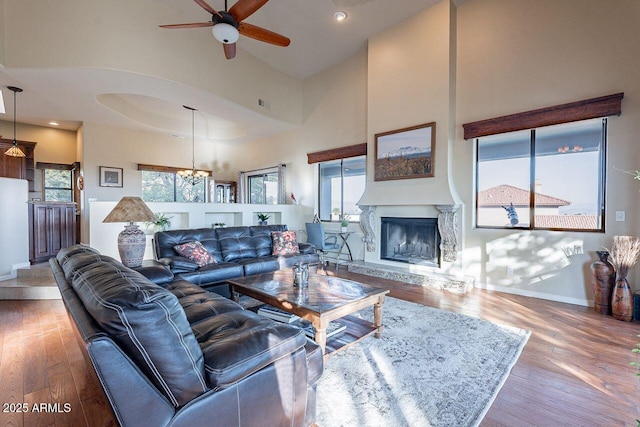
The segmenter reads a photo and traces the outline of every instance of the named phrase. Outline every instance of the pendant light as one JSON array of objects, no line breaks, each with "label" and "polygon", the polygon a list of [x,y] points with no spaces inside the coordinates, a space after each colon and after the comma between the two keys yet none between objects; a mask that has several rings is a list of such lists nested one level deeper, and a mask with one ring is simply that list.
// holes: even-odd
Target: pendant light
[{"label": "pendant light", "polygon": [[24,90],[14,86],[7,86],[8,89],[14,92],[14,107],[13,128],[14,132],[13,139],[13,143],[12,147],[7,150],[4,154],[13,157],[26,157],[25,153],[19,148],[17,143],[16,136],[16,93]]},{"label": "pendant light", "polygon": [[209,172],[195,169],[195,121],[194,114],[197,109],[183,105],[185,109],[191,110],[192,114],[192,169],[182,170],[176,173],[183,178],[186,182],[191,184],[194,186],[198,184],[205,178],[209,176]]}]

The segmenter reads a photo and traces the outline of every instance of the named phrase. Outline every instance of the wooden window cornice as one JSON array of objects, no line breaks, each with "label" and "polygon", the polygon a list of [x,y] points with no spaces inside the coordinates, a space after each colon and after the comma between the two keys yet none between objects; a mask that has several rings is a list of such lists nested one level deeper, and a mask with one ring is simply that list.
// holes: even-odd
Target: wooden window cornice
[{"label": "wooden window cornice", "polygon": [[621,114],[621,101],[624,96],[624,92],[545,108],[463,124],[464,134],[464,139],[471,139],[486,136],[559,124]]},{"label": "wooden window cornice", "polygon": [[[170,167],[166,166],[156,165],[142,164],[138,164],[138,170],[141,171],[163,172],[166,173],[177,173],[178,171],[185,170],[185,168]],[[209,172],[211,176],[211,171],[206,171]]]},{"label": "wooden window cornice", "polygon": [[308,160],[308,164],[312,164],[322,162],[366,155],[367,153],[367,142],[363,143],[347,146],[310,153],[307,153]]},{"label": "wooden window cornice", "polygon": [[36,169],[42,169],[63,170],[74,170],[76,165],[72,164],[65,164],[53,163],[41,162],[37,162],[36,165]]}]

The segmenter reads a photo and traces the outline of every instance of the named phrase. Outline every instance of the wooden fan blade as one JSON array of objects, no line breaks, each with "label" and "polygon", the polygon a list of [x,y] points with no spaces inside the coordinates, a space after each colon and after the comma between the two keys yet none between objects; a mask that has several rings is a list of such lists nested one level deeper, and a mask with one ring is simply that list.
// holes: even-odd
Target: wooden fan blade
[{"label": "wooden fan blade", "polygon": [[242,22],[239,26],[238,30],[240,34],[257,40],[275,45],[285,47],[290,45],[290,39],[277,33],[271,31],[258,26]]},{"label": "wooden fan blade", "polygon": [[209,27],[213,26],[213,22],[202,22],[200,23],[196,23],[176,24],[160,25],[159,27],[167,29],[193,28],[205,27]]},{"label": "wooden fan blade", "polygon": [[211,14],[219,15],[220,16],[219,12],[217,11],[208,4],[203,0],[194,0],[195,2],[205,10]]},{"label": "wooden fan blade", "polygon": [[231,8],[228,12],[232,15],[236,22],[240,22],[250,16],[268,2],[268,0],[238,0]]},{"label": "wooden fan blade", "polygon": [[229,59],[233,59],[236,55],[236,43],[232,43],[234,44],[223,44],[224,51],[226,59],[231,60]]}]

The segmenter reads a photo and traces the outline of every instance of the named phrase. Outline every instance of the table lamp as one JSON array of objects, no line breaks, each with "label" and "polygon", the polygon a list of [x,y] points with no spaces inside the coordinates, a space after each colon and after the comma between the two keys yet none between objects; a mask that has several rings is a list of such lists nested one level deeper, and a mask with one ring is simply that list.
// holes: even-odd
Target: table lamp
[{"label": "table lamp", "polygon": [[122,263],[126,266],[131,268],[141,266],[144,255],[146,244],[146,238],[145,233],[133,222],[149,222],[155,220],[155,215],[140,197],[123,197],[103,221],[103,223],[128,222],[123,231],[118,234],[118,249]]}]

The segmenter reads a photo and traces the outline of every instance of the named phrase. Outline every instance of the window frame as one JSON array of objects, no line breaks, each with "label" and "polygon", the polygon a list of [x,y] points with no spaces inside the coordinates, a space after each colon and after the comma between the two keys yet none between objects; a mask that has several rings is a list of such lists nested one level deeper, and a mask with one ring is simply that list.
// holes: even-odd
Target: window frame
[{"label": "window frame", "polygon": [[[202,183],[203,187],[203,200],[190,202],[191,201],[178,201],[178,191],[179,187],[177,181],[179,177],[176,173],[182,169],[177,168],[143,164],[138,164],[138,170],[142,172],[165,173],[174,175],[173,184],[173,201],[164,201],[159,203],[206,203],[210,200],[209,187],[209,177],[204,178]],[[144,199],[142,173],[141,175],[141,196],[145,202],[152,202]]]},{"label": "window frame", "polygon": [[[345,184],[344,180],[345,176],[344,171],[345,169],[344,162],[362,157],[365,165],[363,176],[365,180],[365,184],[366,186],[367,170],[367,158],[366,154],[361,154],[361,155],[323,161],[319,161],[317,170],[318,172],[318,192],[317,190],[318,198],[318,214],[321,221],[326,222],[332,222],[334,223],[341,222],[340,218],[344,218],[345,211],[344,210],[344,192]],[[322,211],[319,206],[322,206],[322,165],[331,162],[335,162],[340,161],[340,210],[339,219],[335,220],[322,218]],[[359,215],[357,220],[351,217],[349,218],[349,222],[360,223]]]},{"label": "window frame", "polygon": [[[525,130],[529,132],[529,224],[521,226],[517,225],[513,226],[502,226],[478,225],[479,195],[480,191],[479,186],[479,146],[481,137],[493,136],[495,135],[486,135],[474,138],[474,162],[475,170],[474,203],[475,209],[474,228],[479,229],[494,229],[503,230],[507,229],[520,230],[537,230],[571,232],[600,233],[605,233],[606,223],[606,186],[607,164],[608,126],[608,117],[600,117],[601,123],[601,137],[598,161],[599,165],[598,171],[599,175],[598,180],[599,205],[597,214],[600,218],[599,228],[588,229],[556,227],[547,227],[537,226],[535,221],[536,213],[536,205],[535,201],[536,195],[536,130],[543,128],[539,127]],[[587,120],[576,120],[576,121],[560,123],[560,125],[567,124],[576,123]]]},{"label": "window frame", "polygon": [[[276,199],[275,203],[266,203],[266,189],[264,177],[268,176],[275,175],[276,179],[276,188],[279,188],[280,183],[279,182],[280,177],[278,167],[269,167],[271,168],[266,168],[249,172],[247,172],[245,177],[246,189],[246,199],[248,204],[259,204],[278,205],[279,194],[276,194]],[[262,176],[262,183],[264,191],[265,201],[263,202],[252,202],[251,184],[252,178],[258,178]]]},{"label": "window frame", "polygon": [[[75,198],[74,193],[75,189],[74,182],[74,170],[73,165],[46,163],[38,163],[37,167],[42,170],[42,195],[43,201],[53,202],[70,203],[75,202]],[[50,187],[46,185],[47,183],[46,175],[48,170],[65,171],[69,171],[69,187]],[[62,190],[70,192],[70,200],[48,200],[46,196],[48,190]]]},{"label": "window frame", "polygon": [[[367,159],[368,145],[367,141],[362,143],[314,152],[307,153],[307,163],[312,164],[337,160],[342,160],[355,157],[364,156],[365,160],[365,165],[364,174],[366,187],[367,167]],[[320,206],[320,188],[321,184],[320,175],[320,167],[317,168],[318,173],[317,177],[318,181],[317,195],[318,211]],[[344,201],[341,199],[341,212],[344,213]],[[350,221],[357,222],[356,220],[350,219]],[[345,185],[342,181],[341,186]]]}]

